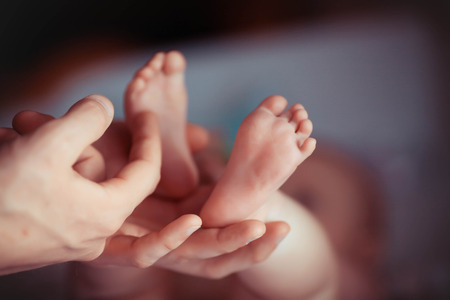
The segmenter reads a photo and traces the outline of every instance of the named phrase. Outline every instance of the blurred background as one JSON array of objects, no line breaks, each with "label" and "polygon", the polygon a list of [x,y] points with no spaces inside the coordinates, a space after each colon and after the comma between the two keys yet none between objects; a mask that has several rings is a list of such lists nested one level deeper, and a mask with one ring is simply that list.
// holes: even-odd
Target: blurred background
[{"label": "blurred background", "polygon": [[[449,2],[444,0],[416,1],[398,0],[386,1],[364,0],[328,1],[295,0],[161,1],[47,1],[16,0],[0,3],[0,124],[9,127],[14,113],[26,108],[60,116],[77,100],[91,93],[104,94],[114,102],[117,118],[124,117],[121,106],[123,91],[134,73],[155,51],[179,49],[186,55],[188,63],[187,82],[190,97],[189,120],[222,132],[230,148],[235,132],[243,117],[269,94],[281,94],[292,102],[301,102],[306,106],[315,125],[315,137],[344,151],[350,156],[364,163],[377,178],[385,199],[385,224],[387,244],[383,261],[384,275],[389,285],[389,299],[450,299],[450,196],[448,185],[450,180],[449,67],[450,39]],[[47,288],[55,299],[61,299],[65,289],[63,281],[56,288],[54,282],[63,277],[63,269],[53,269],[53,277],[49,277],[42,268],[32,274],[41,280],[31,282],[25,272],[0,278],[0,294],[10,294],[10,299],[23,299],[25,289],[31,291],[38,286]],[[19,292],[12,283],[22,280],[26,287]]]}]

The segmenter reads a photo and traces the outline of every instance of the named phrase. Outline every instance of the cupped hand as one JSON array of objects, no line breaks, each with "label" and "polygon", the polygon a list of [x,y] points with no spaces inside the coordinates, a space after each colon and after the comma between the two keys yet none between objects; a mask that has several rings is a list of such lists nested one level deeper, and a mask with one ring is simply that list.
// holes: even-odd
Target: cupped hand
[{"label": "cupped hand", "polygon": [[[98,266],[107,265],[148,267],[154,264],[161,267],[183,273],[210,278],[219,278],[252,266],[266,259],[289,230],[288,225],[282,222],[264,223],[254,220],[248,220],[223,228],[200,228],[201,222],[196,215],[209,196],[212,186],[202,185],[189,197],[176,201],[152,195],[141,203],[124,223],[118,232],[108,239],[105,249],[101,256],[92,263]],[[74,166],[83,176],[94,176],[98,173],[111,177],[121,169],[127,160],[132,142],[131,133],[125,122],[114,121],[102,137],[94,144],[96,148],[88,147],[82,155],[85,159],[77,162]],[[188,142],[193,153],[203,151],[200,163],[201,172],[212,178],[217,177],[212,173],[220,173],[222,160],[214,153],[204,151],[208,141],[208,133],[202,128],[193,124],[188,124],[187,131]],[[16,116],[15,129],[22,133],[33,130],[52,117],[30,112]],[[105,169],[99,168],[96,172],[92,165],[101,166],[97,161],[105,161]]]},{"label": "cupped hand", "polygon": [[105,97],[93,95],[80,100],[61,118],[48,121],[31,133],[18,136],[10,130],[3,129],[1,135],[3,142],[0,149],[0,204],[0,234],[4,243],[0,250],[0,266],[2,274],[53,263],[71,260],[93,260],[103,252],[107,238],[116,232],[138,204],[147,196],[153,192],[159,180],[161,160],[161,148],[158,127],[155,117],[149,112],[139,114],[129,123],[132,141],[129,153],[125,163],[114,176],[103,181],[91,180],[99,175],[83,177],[75,170],[77,165],[93,156],[103,171],[102,162],[89,146],[101,136],[111,123],[113,116],[113,107]]},{"label": "cupped hand", "polygon": [[[154,222],[164,220],[164,222],[158,222],[158,229],[151,232],[146,228],[130,232],[130,228],[138,228],[127,219],[119,230],[107,239],[105,250],[102,255],[93,263],[103,265],[121,265],[148,266],[150,257],[155,261],[186,240],[188,236],[201,226],[201,221],[197,215],[187,214],[175,219],[174,211],[165,205],[166,202],[160,202],[156,207],[152,207],[152,211],[156,217]],[[77,172],[84,177],[99,182],[115,177],[127,164],[138,135],[133,133],[133,128],[140,127],[133,124],[139,116],[129,118],[127,123],[120,121],[114,121],[100,138],[92,145],[88,145],[82,152],[72,167]],[[30,111],[25,111],[16,115],[13,121],[14,130],[5,128],[0,134],[0,138],[3,132],[4,140],[18,137],[18,133],[24,136],[32,134],[39,128],[54,119],[52,116]],[[207,132],[202,128],[190,123],[187,130],[190,136],[189,141],[193,152],[198,151],[206,145],[208,138]],[[141,233],[145,231],[145,236]]]},{"label": "cupped hand", "polygon": [[228,275],[251,267],[267,259],[276,248],[278,244],[289,232],[289,226],[283,222],[264,223],[256,220],[247,220],[222,228],[204,228],[179,226],[194,216],[188,213],[198,213],[199,209],[208,197],[212,188],[208,186],[201,186],[190,196],[179,201],[169,201],[153,195],[144,200],[127,220],[117,234],[111,239],[102,255],[94,263],[98,265],[135,266],[143,268],[154,265],[159,267],[186,274],[208,278],[221,278]]},{"label": "cupped hand", "polygon": [[[110,239],[104,253],[93,263],[100,264],[146,267],[153,265],[187,274],[211,278],[218,278],[250,267],[266,259],[276,249],[278,242],[289,232],[289,226],[283,222],[276,222],[265,224],[255,220],[244,221],[224,228],[213,228],[209,229],[184,226],[173,226],[177,223],[181,225],[189,219],[194,222],[193,214],[198,214],[201,208],[208,198],[213,187],[212,185],[201,185],[189,196],[183,199],[174,200],[152,195],[143,201],[135,210],[115,236]],[[108,176],[112,176],[121,166],[128,152],[130,141],[130,135],[124,122],[114,122],[108,130],[95,145],[104,156]],[[186,134],[191,151],[198,157],[200,173],[212,180],[221,172],[223,160],[217,152],[206,149],[210,139],[206,130],[194,124],[188,124]],[[188,237],[187,232],[193,234]]]}]

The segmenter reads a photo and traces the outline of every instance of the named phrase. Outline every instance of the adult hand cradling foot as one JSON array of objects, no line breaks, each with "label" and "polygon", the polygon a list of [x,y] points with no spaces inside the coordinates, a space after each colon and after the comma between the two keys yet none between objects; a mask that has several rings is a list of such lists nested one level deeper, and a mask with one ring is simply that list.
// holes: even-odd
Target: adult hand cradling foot
[{"label": "adult hand cradling foot", "polygon": [[[102,165],[102,156],[93,155],[95,151],[90,145],[102,135],[111,123],[113,116],[113,107],[107,98],[97,95],[91,95],[77,102],[63,117],[49,121],[34,131],[21,136],[12,129],[0,129],[0,239],[3,244],[0,248],[0,274],[4,274],[69,260],[92,260],[99,256],[103,251],[107,238],[116,232],[138,204],[155,189],[160,177],[161,155],[161,148],[158,127],[155,117],[149,112],[139,113],[129,125],[133,137],[130,155],[126,165],[112,178],[99,182],[94,181],[102,174],[92,174],[91,180],[80,175],[73,166],[82,166],[84,161],[94,160],[97,167]],[[105,168],[93,168],[101,171]]]},{"label": "adult hand cradling foot", "polygon": [[[304,107],[297,103],[288,108],[288,101],[280,96],[269,96],[240,125],[229,161],[225,163],[214,148],[208,148],[208,132],[201,127],[186,123],[187,94],[184,79],[186,63],[182,54],[176,51],[156,53],[136,74],[128,85],[125,94],[125,122],[112,121],[112,105],[105,97],[92,95],[78,102],[60,119],[30,111],[16,115],[12,129],[1,129],[0,134],[0,239],[0,272],[4,274],[69,260],[92,261],[78,264],[76,290],[80,299],[132,299],[146,295],[177,298],[173,292],[189,297],[175,281],[182,274],[215,279],[234,276],[229,283],[231,299],[264,299],[333,299],[337,289],[336,263],[332,249],[319,223],[299,202],[278,190],[302,162],[311,155],[315,147],[315,140],[311,138],[312,124]],[[167,270],[166,276],[158,276],[162,270]]]}]

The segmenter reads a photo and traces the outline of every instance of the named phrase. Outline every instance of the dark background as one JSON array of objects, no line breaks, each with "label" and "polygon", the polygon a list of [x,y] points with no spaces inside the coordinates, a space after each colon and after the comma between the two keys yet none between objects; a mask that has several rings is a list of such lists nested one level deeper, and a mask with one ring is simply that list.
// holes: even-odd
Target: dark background
[{"label": "dark background", "polygon": [[85,0],[74,1],[66,0],[11,0],[0,3],[0,88],[48,52],[69,40],[82,37],[104,37],[125,40],[130,44],[137,45],[210,37],[255,30],[292,23],[300,23],[338,15],[365,13],[382,10],[411,9],[428,16],[437,28],[441,28],[442,32],[448,33],[447,13],[449,6],[446,0],[390,0],[349,0],[343,1],[321,0],[270,0],[266,1],[254,0],[221,0],[217,1],[203,0],[185,1],[181,0],[163,1],[147,1],[129,0],[125,1]]}]

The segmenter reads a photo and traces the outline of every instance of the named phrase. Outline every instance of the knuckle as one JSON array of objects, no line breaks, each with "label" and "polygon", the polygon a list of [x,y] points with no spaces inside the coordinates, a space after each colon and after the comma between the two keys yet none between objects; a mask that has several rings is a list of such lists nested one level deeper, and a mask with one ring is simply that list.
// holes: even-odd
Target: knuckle
[{"label": "knuckle", "polygon": [[117,232],[120,228],[123,222],[119,222],[118,220],[113,220],[109,222],[102,222],[99,226],[98,230],[101,237],[107,237],[111,236]]},{"label": "knuckle", "polygon": [[177,248],[179,244],[176,240],[165,238],[162,242],[163,246],[167,252],[169,252]]},{"label": "knuckle", "polygon": [[91,261],[96,259],[103,253],[105,246],[105,241],[99,241],[94,243],[96,244],[94,245],[89,247],[85,250],[86,252],[81,258],[80,260],[83,261]]}]

